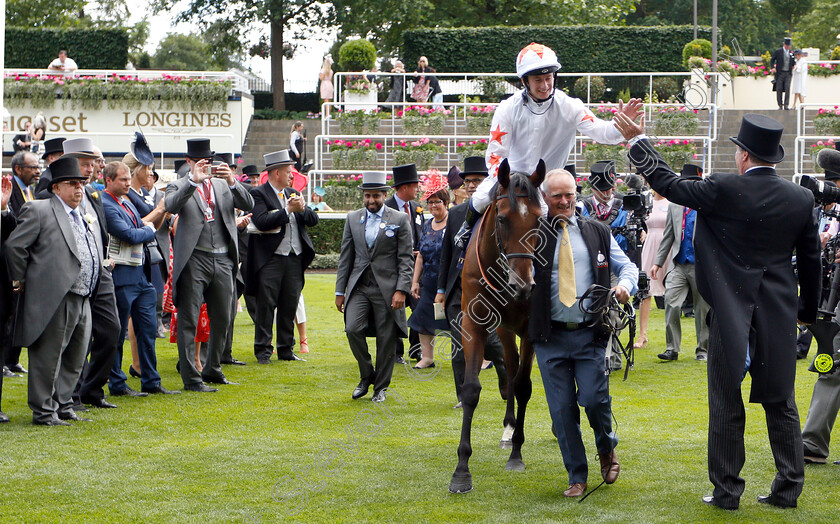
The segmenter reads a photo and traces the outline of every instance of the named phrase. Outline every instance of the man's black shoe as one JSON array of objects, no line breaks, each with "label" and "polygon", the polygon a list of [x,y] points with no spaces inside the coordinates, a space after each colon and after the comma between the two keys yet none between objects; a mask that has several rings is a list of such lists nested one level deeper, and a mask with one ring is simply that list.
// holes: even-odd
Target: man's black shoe
[{"label": "man's black shoe", "polygon": [[72,412],[68,414],[59,414],[59,419],[67,421],[67,420],[72,421],[92,421],[92,419],[80,417],[73,412]]},{"label": "man's black shoe", "polygon": [[176,391],[166,389],[161,385],[151,388],[145,388],[141,390],[145,393],[152,394],[161,394],[170,395],[179,394],[182,392],[175,390]]},{"label": "man's black shoe", "polygon": [[245,366],[246,364],[245,362],[232,358],[233,359],[221,361],[221,364],[228,365],[236,365]]},{"label": "man's black shoe", "polygon": [[362,379],[358,385],[354,390],[352,394],[352,399],[358,399],[364,396],[368,393],[370,385],[374,382],[372,378],[365,378],[367,379]]},{"label": "man's black shoe", "polygon": [[673,351],[674,350],[667,350],[663,353],[661,353],[657,355],[659,359],[666,361],[676,361],[678,358],[678,353]]},{"label": "man's black shoe", "polygon": [[140,397],[144,397],[148,396],[148,393],[136,391],[129,387],[127,387],[123,390],[117,391],[111,391],[111,396],[125,396]]},{"label": "man's black shoe", "polygon": [[218,384],[227,385],[239,385],[239,383],[228,381],[223,375],[222,377],[216,378],[206,377],[202,377],[202,380],[206,383]]},{"label": "man's black shoe", "polygon": [[46,421],[33,421],[33,425],[52,426],[71,426],[70,423],[63,420],[57,419],[50,419]]},{"label": "man's black shoe", "polygon": [[258,364],[264,365],[271,364],[271,362],[269,358],[259,358],[257,361]]},{"label": "man's black shoe", "polygon": [[790,508],[797,508],[797,503],[795,502],[792,504],[782,502],[772,494],[771,495],[765,496],[760,495],[756,498],[759,503],[771,505],[781,508],[785,509]]},{"label": "man's black shoe", "polygon": [[105,409],[114,408],[118,407],[114,404],[109,402],[103,399],[91,399],[87,400],[83,398],[81,401],[85,404],[91,405],[92,407]]},{"label": "man's black shoe", "polygon": [[3,366],[2,371],[2,373],[5,378],[10,378],[19,377],[22,375],[18,375],[10,370],[7,366]]},{"label": "man's black shoe", "polygon": [[10,421],[9,417],[2,412],[0,410],[0,423],[5,423]]},{"label": "man's black shoe", "polygon": [[720,504],[716,500],[712,495],[702,497],[702,503],[713,506],[726,510],[737,510],[739,505],[731,506],[725,506]]},{"label": "man's black shoe", "polygon": [[283,350],[278,350],[277,355],[277,360],[294,361],[304,361],[306,360],[297,356],[292,349],[281,349]]},{"label": "man's black shoe", "polygon": [[202,382],[199,383],[186,385],[185,384],[184,390],[196,392],[217,392],[218,390],[217,388],[213,388],[209,387]]},{"label": "man's black shoe", "polygon": [[385,401],[386,399],[386,389],[385,391],[384,389],[377,392],[376,391],[374,395],[372,398],[372,402],[376,403],[380,403]]},{"label": "man's black shoe", "polygon": [[807,349],[806,351],[797,351],[796,355],[796,359],[798,360],[802,360],[808,357],[808,353]]},{"label": "man's black shoe", "polygon": [[79,404],[73,404],[72,408],[74,412],[85,412],[90,410],[82,404],[81,403]]},{"label": "man's black shoe", "polygon": [[20,363],[18,363],[11,366],[9,366],[10,371],[17,373],[20,373],[24,374],[28,373],[27,369],[23,367]]},{"label": "man's black shoe", "polygon": [[395,364],[400,365],[405,365],[406,363],[406,361],[403,356],[397,356],[395,360]]}]

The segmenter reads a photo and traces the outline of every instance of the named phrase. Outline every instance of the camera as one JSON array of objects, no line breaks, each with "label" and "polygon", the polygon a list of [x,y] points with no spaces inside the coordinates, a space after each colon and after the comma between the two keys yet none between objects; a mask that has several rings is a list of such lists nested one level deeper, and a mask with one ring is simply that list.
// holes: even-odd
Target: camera
[{"label": "camera", "polygon": [[831,184],[827,184],[824,182],[808,175],[803,175],[800,180],[800,185],[805,188],[810,190],[813,194],[816,202],[822,205],[826,205],[840,202],[840,189]]}]

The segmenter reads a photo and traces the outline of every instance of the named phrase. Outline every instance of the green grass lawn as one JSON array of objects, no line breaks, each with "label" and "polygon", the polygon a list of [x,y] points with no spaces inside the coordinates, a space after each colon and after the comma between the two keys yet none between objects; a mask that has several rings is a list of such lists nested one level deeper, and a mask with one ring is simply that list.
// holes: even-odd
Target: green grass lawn
[{"label": "green grass lawn", "polygon": [[[568,480],[551,426],[540,376],[535,366],[533,396],[526,423],[525,472],[515,473],[503,470],[509,451],[498,449],[504,408],[492,369],[481,374],[485,388],[473,423],[473,493],[454,496],[446,490],[456,462],[462,411],[452,409],[455,399],[450,362],[439,360],[436,375],[417,377],[398,366],[391,385],[395,392],[382,407],[349,397],[359,378],[358,369],[346,343],[342,318],[333,305],[334,274],[308,275],[306,291],[310,351],[305,362],[274,362],[269,366],[257,366],[252,353],[253,327],[246,312],[237,317],[235,356],[248,362],[246,367],[226,366],[227,377],[242,385],[221,387],[220,393],[113,399],[120,409],[85,412],[94,421],[63,428],[35,427],[26,403],[26,379],[4,380],[3,408],[13,421],[0,427],[4,452],[0,457],[0,521],[5,522],[589,522],[835,522],[840,515],[840,465],[806,466],[806,484],[797,509],[784,511],[757,504],[756,495],[767,494],[775,472],[761,406],[747,404],[745,492],[739,512],[732,513],[705,506],[699,498],[711,492],[706,466],[707,402],[705,364],[689,358],[663,364],[654,356],[664,349],[663,312],[653,309],[649,348],[640,351],[627,383],[614,374],[611,387],[622,469],[618,483],[600,488],[582,503],[561,497]],[[167,388],[182,387],[175,369],[177,351],[174,345],[158,340],[158,367]],[[804,424],[815,377],[800,360],[796,395]],[[591,430],[585,421],[582,429],[590,460],[590,487],[601,479]],[[693,320],[683,319],[684,357],[694,356]],[[830,459],[840,458],[836,441]],[[129,379],[132,387],[139,390],[139,379]]]}]

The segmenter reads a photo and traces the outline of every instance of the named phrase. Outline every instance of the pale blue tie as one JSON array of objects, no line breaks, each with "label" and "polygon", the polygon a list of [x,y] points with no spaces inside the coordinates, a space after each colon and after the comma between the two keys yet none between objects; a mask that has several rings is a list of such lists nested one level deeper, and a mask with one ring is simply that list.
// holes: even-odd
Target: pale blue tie
[{"label": "pale blue tie", "polygon": [[368,247],[372,248],[375,242],[379,227],[380,218],[379,215],[368,212],[368,219],[366,223],[365,232],[365,236]]}]

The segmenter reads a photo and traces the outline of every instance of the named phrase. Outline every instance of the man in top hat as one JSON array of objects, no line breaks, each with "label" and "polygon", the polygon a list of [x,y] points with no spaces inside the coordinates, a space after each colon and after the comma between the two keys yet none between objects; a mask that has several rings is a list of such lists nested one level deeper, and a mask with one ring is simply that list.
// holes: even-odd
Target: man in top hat
[{"label": "man in top hat", "polygon": [[251,164],[245,165],[242,169],[242,174],[247,176],[249,180],[250,185],[254,188],[259,187],[259,179],[261,172],[256,165]]},{"label": "man in top hat", "polygon": [[[0,177],[0,253],[2,253],[4,244],[16,225],[15,216],[8,205],[12,192],[12,181],[4,177]],[[11,284],[4,259],[0,258],[0,326],[5,326],[11,314],[12,295]],[[0,423],[8,422],[9,418],[2,411],[2,393],[3,373],[0,373]],[[0,364],[2,364],[4,347],[0,346]]]},{"label": "man in top hat", "polygon": [[[669,361],[678,359],[681,342],[681,328],[680,315],[682,306],[690,292],[693,298],[695,327],[697,343],[694,359],[706,362],[709,336],[706,320],[708,305],[700,295],[695,274],[695,257],[694,242],[697,214],[696,210],[670,202],[662,239],[650,275],[653,279],[664,278],[665,292],[666,350],[658,355],[660,359]],[[681,177],[696,180],[702,179],[702,167],[692,164],[685,164],[681,171]],[[662,275],[661,271],[669,259],[671,263],[667,275]]]},{"label": "man in top hat", "polygon": [[[368,172],[363,174],[362,189],[365,207],[348,213],[343,234],[335,290],[337,310],[344,313],[346,333],[351,350],[359,365],[361,380],[351,396],[356,400],[367,394],[370,384],[374,386],[373,402],[383,402],[386,397],[385,391],[390,383],[395,361],[397,339],[407,337],[405,301],[410,292],[413,273],[413,244],[408,215],[394,210],[384,205],[388,188],[384,172]],[[377,351],[375,367],[372,363],[365,335],[375,328]]]},{"label": "man in top hat", "polygon": [[51,163],[59,158],[64,154],[63,143],[66,139],[62,136],[44,141],[44,151],[41,157],[46,168],[41,171],[40,177],[37,185],[35,191],[36,198],[41,199],[50,199],[52,196],[49,190],[51,183],[51,172],[49,166]]},{"label": "man in top hat", "polygon": [[783,42],[783,46],[775,51],[771,58],[771,73],[774,73],[774,80],[773,89],[776,93],[777,102],[779,110],[788,110],[789,106],[792,72],[796,65],[795,58],[791,51],[792,38],[786,37]]},{"label": "man in top hat", "polygon": [[[589,179],[592,189],[592,195],[583,199],[582,216],[590,217],[608,226],[613,230],[624,227],[627,221],[627,212],[623,207],[622,195],[615,191],[616,181],[616,166],[614,161],[598,161],[591,166]],[[628,251],[628,244],[626,239],[622,234],[612,232],[618,244],[625,253]]]},{"label": "man in top hat", "polygon": [[[415,163],[393,167],[393,184],[394,194],[384,202],[386,207],[408,214],[410,221],[414,256],[418,251],[418,245],[425,219],[422,208],[415,200],[418,194],[419,186],[419,179]],[[416,352],[419,356],[419,335],[411,329],[409,339],[412,355],[416,347]],[[399,339],[396,352],[397,363],[405,364],[403,341]],[[407,306],[413,309],[418,302],[413,296],[409,294]]]},{"label": "man in top hat", "polygon": [[[461,298],[462,294],[461,273],[463,262],[462,251],[455,246],[454,237],[465,219],[468,202],[450,208],[443,241],[435,302],[443,304],[447,320],[451,327],[452,349],[452,365],[457,401],[456,407],[461,407],[461,390],[465,374],[465,360],[461,337]],[[484,158],[475,156],[464,158],[464,171],[459,171],[458,178],[469,196],[473,194],[480,183],[489,175]],[[503,356],[503,347],[494,329],[489,335],[485,345],[484,358],[493,362],[498,376],[499,387],[502,398],[506,398],[507,376]]]},{"label": "man in top hat", "polygon": [[7,262],[14,291],[19,293],[26,290],[21,314],[15,334],[15,344],[28,347],[30,367],[28,396],[34,423],[44,425],[68,425],[67,420],[80,420],[73,410],[72,393],[81,374],[91,332],[91,311],[89,300],[101,277],[104,252],[99,232],[91,230],[97,221],[94,213],[80,211],[80,204],[84,196],[84,184],[88,176],[80,172],[78,160],[72,156],[53,161],[51,190],[53,199],[29,202],[22,210],[18,224],[5,246]]},{"label": "man in top hat", "polygon": [[[228,384],[221,368],[221,357],[224,349],[231,316],[231,298],[234,294],[234,273],[238,263],[237,233],[235,208],[250,212],[253,206],[253,199],[246,188],[236,180],[230,168],[226,164],[211,169],[212,152],[209,139],[189,139],[187,143],[187,163],[190,169],[189,176],[176,180],[168,185],[164,199],[166,211],[179,215],[173,249],[174,255],[172,275],[173,300],[178,312],[177,335],[181,376],[186,390],[210,393],[218,390],[207,386],[204,382]],[[201,373],[195,366],[195,336],[201,305],[206,301],[210,325],[210,336],[206,362]]]},{"label": "man in top hat", "polygon": [[304,272],[314,258],[315,250],[307,232],[307,227],[314,227],[319,221],[318,215],[306,205],[303,196],[291,187],[291,169],[295,161],[291,159],[288,149],[264,155],[269,182],[251,190],[254,201],[252,220],[256,230],[249,242],[246,272],[246,294],[256,296],[256,310],[254,345],[254,352],[259,364],[268,364],[273,351],[272,340],[272,324],[276,321],[276,347],[278,360],[302,360],[293,352],[295,319],[297,307],[304,284]]},{"label": "man in top hat", "polygon": [[[795,507],[804,481],[803,445],[794,394],[795,366],[795,322],[810,323],[816,320],[821,285],[820,247],[813,215],[814,199],[812,193],[777,176],[774,166],[784,158],[784,150],[780,143],[784,126],[770,117],[747,113],[743,118],[738,136],[729,138],[737,145],[735,159],[739,175],[718,173],[701,180],[682,178],[673,173],[644,135],[644,119],[638,124],[618,113],[616,124],[631,146],[629,156],[638,171],[646,177],[652,188],[670,201],[697,210],[695,246],[697,284],[701,295],[711,307],[708,358],[709,410],[708,466],[714,492],[703,501],[727,509],[737,509],[745,484],[739,474],[745,461],[744,436],[745,417],[740,385],[748,370],[752,377],[750,401],[764,405],[770,444],[778,471],[768,496],[759,496],[759,502],[784,507]],[[794,249],[797,257],[799,290],[791,261]]]}]

